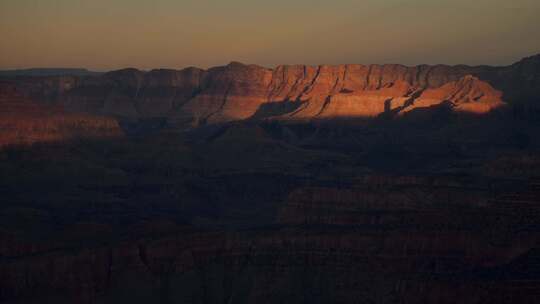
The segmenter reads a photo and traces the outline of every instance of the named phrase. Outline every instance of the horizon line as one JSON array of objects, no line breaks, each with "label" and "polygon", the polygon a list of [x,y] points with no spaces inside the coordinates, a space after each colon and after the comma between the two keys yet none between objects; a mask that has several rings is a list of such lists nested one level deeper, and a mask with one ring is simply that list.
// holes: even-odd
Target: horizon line
[{"label": "horizon line", "polygon": [[472,67],[507,67],[525,60],[540,56],[540,50],[538,53],[518,59],[509,64],[504,65],[478,64],[448,64],[444,63],[428,64],[422,64],[410,65],[393,62],[383,63],[353,63],[331,64],[293,64],[279,64],[272,66],[266,66],[262,64],[252,63],[246,63],[236,60],[232,60],[225,64],[210,66],[206,68],[203,68],[195,66],[187,66],[179,68],[167,67],[145,68],[139,68],[132,66],[128,66],[119,68],[107,69],[95,69],[82,66],[68,67],[50,66],[14,68],[0,68],[0,73],[9,73],[29,71],[34,70],[38,71],[55,70],[78,70],[82,72],[95,73],[105,73],[131,69],[143,72],[147,72],[159,70],[172,70],[179,71],[189,69],[209,70],[214,68],[218,68],[236,64],[247,66],[255,66],[267,69],[273,70],[281,66],[306,66],[310,67],[329,66],[355,65],[370,66],[375,66],[394,65],[408,67],[431,66],[442,66],[457,67],[461,66]]}]

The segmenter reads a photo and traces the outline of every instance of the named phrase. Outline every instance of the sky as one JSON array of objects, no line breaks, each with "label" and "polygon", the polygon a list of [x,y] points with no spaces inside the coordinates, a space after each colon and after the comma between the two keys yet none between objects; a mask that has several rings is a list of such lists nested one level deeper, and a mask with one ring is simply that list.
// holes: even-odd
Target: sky
[{"label": "sky", "polygon": [[194,66],[205,68],[237,61],[271,67],[281,64],[399,63],[409,65],[426,63],[507,65],[524,57],[540,53],[540,0],[270,0],[0,0],[0,69],[11,69],[35,67],[79,67],[102,71],[128,67],[143,69],[162,68],[179,68]]}]

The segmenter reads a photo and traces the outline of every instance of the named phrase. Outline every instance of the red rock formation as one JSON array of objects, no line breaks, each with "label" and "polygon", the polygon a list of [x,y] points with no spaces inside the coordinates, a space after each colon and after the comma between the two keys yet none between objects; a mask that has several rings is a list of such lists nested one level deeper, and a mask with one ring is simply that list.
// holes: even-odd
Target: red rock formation
[{"label": "red rock formation", "polygon": [[172,110],[182,105],[196,94],[199,89],[203,71],[195,68],[191,68],[180,71],[168,70],[156,70],[146,73],[133,69],[128,69],[111,72],[98,77],[87,77],[81,80],[78,86],[73,89],[60,100],[69,110],[87,112],[98,114],[111,114],[126,117],[148,117],[165,116]]},{"label": "red rock formation", "polygon": [[267,95],[267,89],[271,81],[272,75],[271,70],[252,65],[247,66],[242,64],[233,62],[227,66],[218,68],[211,69],[206,72],[202,82],[199,94],[192,99],[188,101],[181,111],[193,119],[196,124],[201,123],[207,123],[246,119],[253,115],[260,105],[266,101]]},{"label": "red rock formation", "polygon": [[302,119],[345,117],[372,117],[387,111],[395,112],[405,112],[415,108],[428,107],[450,101],[457,111],[484,113],[507,102],[529,102],[540,94],[539,60],[537,56],[525,59],[509,67],[430,66],[424,65],[413,67],[394,65],[280,66],[272,70],[254,65],[235,63],[207,70],[192,68],[179,71],[169,70],[157,70],[144,73],[133,68],[83,78],[67,77],[26,78],[16,80],[22,90],[33,96],[43,96],[63,103],[70,110],[130,117],[167,117],[171,123],[181,125],[195,125],[240,120],[250,118]]},{"label": "red rock formation", "polygon": [[496,90],[490,85],[471,75],[466,75],[458,80],[447,83],[441,87],[425,90],[410,106],[405,108],[404,111],[417,108],[428,107],[440,104],[442,100],[451,102],[455,110],[459,111],[477,113],[485,113],[504,105],[502,98],[502,92]]},{"label": "red rock formation", "polygon": [[[73,84],[72,79],[54,78],[38,82],[0,81],[0,147],[8,145],[21,144],[29,144],[37,142],[46,142],[66,140],[75,137],[121,137],[123,133],[117,121],[110,117],[95,116],[84,113],[66,113],[60,104],[45,100],[49,97],[53,98],[57,94],[69,89]],[[35,99],[40,97],[37,92],[42,92],[41,102]]]}]

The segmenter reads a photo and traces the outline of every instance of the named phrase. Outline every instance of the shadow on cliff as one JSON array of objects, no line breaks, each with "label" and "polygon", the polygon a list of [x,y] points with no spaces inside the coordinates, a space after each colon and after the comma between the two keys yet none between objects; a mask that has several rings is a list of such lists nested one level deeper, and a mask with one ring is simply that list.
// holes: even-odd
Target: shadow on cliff
[{"label": "shadow on cliff", "polygon": [[263,119],[271,117],[280,116],[293,113],[304,105],[307,101],[303,101],[297,100],[299,101],[281,101],[269,102],[261,104],[260,106],[250,119],[256,120]]},{"label": "shadow on cliff", "polygon": [[427,114],[415,112],[396,118],[382,116],[374,119],[337,119],[296,122],[264,121],[244,121],[203,127],[184,132],[151,128],[148,134],[99,138],[72,138],[61,141],[9,147],[0,150],[0,187],[3,197],[1,226],[9,230],[36,236],[53,235],[62,231],[82,231],[86,229],[68,229],[74,225],[87,225],[102,232],[113,231],[128,235],[133,227],[150,219],[157,219],[177,225],[190,224],[205,226],[240,227],[272,224],[279,202],[294,188],[310,184],[338,187],[349,186],[356,176],[369,172],[385,172],[405,174],[429,174],[436,172],[463,174],[496,174],[510,176],[534,176],[540,147],[540,126],[537,122],[513,117],[511,112],[472,115],[458,114],[439,107]]}]

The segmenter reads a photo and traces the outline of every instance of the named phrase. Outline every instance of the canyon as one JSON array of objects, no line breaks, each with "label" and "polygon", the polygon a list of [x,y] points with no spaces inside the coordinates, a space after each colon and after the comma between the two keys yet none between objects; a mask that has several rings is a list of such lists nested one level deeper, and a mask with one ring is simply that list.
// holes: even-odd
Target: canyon
[{"label": "canyon", "polygon": [[84,246],[68,238],[54,242],[22,243],[15,238],[3,238],[2,251],[3,261],[0,265],[1,298],[18,299],[22,303],[114,303],[118,301],[175,303],[179,302],[202,303],[228,302],[259,303],[293,302],[338,303],[364,302],[375,303],[510,303],[534,303],[538,298],[540,255],[538,248],[538,180],[532,180],[519,192],[509,191],[508,184],[519,181],[477,180],[475,184],[451,176],[435,177],[367,175],[351,186],[337,188],[326,186],[300,188],[292,192],[277,209],[276,218],[262,226],[249,229],[232,230],[176,224],[171,220],[148,221],[137,229],[131,227],[129,235],[116,240],[119,228],[89,223],[70,228],[82,233],[75,240],[86,240]]},{"label": "canyon", "polygon": [[181,70],[154,70],[147,72],[134,69],[125,69],[97,75],[75,76],[23,77],[9,78],[19,91],[29,98],[56,104],[70,111],[115,116],[130,119],[161,118],[166,119],[170,125],[186,128],[201,125],[251,119],[301,120],[312,119],[328,119],[344,117],[374,117],[386,113],[398,115],[413,111],[448,104],[456,111],[475,113],[486,113],[507,104],[534,104],[540,93],[540,55],[526,58],[508,67],[425,65],[410,67],[399,65],[370,65],[306,66],[302,65],[280,66],[273,69],[233,62],[228,65],[208,69],[188,68]]},{"label": "canyon", "polygon": [[0,76],[0,302],[14,304],[51,303],[539,303],[540,286],[540,54],[505,67],[366,65],[279,66],[273,69],[238,63],[207,69],[160,70],[144,71],[129,69],[100,73],[77,70],[34,71]]}]

